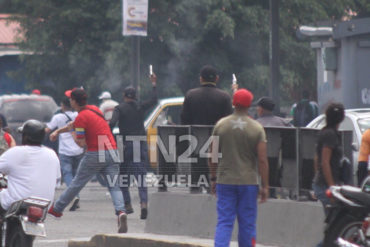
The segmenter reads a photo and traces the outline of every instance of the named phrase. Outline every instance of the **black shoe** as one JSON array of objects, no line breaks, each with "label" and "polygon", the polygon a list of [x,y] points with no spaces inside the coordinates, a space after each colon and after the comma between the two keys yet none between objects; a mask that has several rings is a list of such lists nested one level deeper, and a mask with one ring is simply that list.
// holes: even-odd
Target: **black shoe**
[{"label": "black shoe", "polygon": [[190,193],[193,194],[201,194],[202,192],[202,188],[200,187],[190,187]]},{"label": "black shoe", "polygon": [[167,192],[167,190],[168,192],[167,187],[158,187],[158,192]]},{"label": "black shoe", "polygon": [[144,219],[143,220],[147,219],[147,216],[148,212],[147,208],[142,208],[141,210],[141,214],[140,219]]},{"label": "black shoe", "polygon": [[130,214],[134,213],[134,211],[131,204],[125,204],[125,208],[126,214]]},{"label": "black shoe", "polygon": [[70,211],[75,211],[75,210],[80,208],[79,203],[79,198],[75,198],[73,201],[72,205],[69,210]]}]

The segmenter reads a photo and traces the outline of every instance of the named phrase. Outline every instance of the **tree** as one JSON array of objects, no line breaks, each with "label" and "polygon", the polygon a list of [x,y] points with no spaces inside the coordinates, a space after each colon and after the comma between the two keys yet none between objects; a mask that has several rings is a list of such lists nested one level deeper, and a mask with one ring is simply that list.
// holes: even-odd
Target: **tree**
[{"label": "tree", "polygon": [[[144,98],[148,92],[147,84],[148,65],[152,64],[159,78],[160,96],[165,97],[185,94],[187,90],[198,85],[200,68],[206,64],[211,64],[219,69],[221,78],[219,85],[229,90],[231,82],[231,74],[236,73],[241,86],[253,91],[256,98],[268,94],[269,72],[269,0],[188,0],[184,1],[162,0],[150,0],[148,37],[141,39],[142,50],[141,63],[141,82]],[[21,22],[26,38],[20,45],[24,50],[32,51],[34,55],[28,55],[21,57],[25,67],[20,73],[26,76],[31,84],[54,96],[60,95],[63,90],[82,85],[86,88],[94,99],[101,90],[107,89],[112,91],[114,96],[118,98],[123,88],[130,84],[130,37],[121,37],[121,1],[75,0],[59,1],[55,0],[39,1],[3,0],[9,10],[17,13],[16,19]],[[360,16],[367,16],[370,8],[365,0],[342,0],[330,1],[308,0],[281,0],[280,13],[281,92],[282,104],[293,104],[295,92],[303,87],[313,89],[316,81],[315,55],[308,42],[299,41],[296,37],[296,30],[301,25],[314,24],[322,20],[335,20],[347,15],[349,10],[357,11]]]}]

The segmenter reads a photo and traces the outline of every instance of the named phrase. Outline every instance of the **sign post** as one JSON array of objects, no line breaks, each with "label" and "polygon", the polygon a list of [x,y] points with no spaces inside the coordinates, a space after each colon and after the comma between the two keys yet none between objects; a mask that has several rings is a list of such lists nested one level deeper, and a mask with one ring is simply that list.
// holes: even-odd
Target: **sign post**
[{"label": "sign post", "polygon": [[137,91],[137,96],[139,95],[139,91],[140,71],[140,36],[147,36],[148,12],[148,0],[123,0],[123,6],[122,10],[123,16],[123,28],[122,32],[123,36],[132,36],[131,64],[131,70],[132,84]]}]

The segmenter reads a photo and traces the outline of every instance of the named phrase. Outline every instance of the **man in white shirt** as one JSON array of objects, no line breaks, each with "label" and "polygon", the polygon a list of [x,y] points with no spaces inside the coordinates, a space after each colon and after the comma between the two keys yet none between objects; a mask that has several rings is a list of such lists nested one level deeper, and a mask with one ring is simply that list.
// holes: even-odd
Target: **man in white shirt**
[{"label": "man in white shirt", "polygon": [[[63,180],[68,187],[70,185],[75,175],[81,159],[84,153],[84,149],[78,146],[75,142],[70,132],[66,133],[60,134],[59,139],[59,146],[58,150]],[[69,122],[74,121],[78,113],[73,111],[70,104],[68,97],[64,97],[61,103],[61,108],[62,112],[55,115],[53,117],[49,123],[48,122],[45,131],[48,133],[53,130],[66,126]],[[79,208],[79,195],[73,201],[71,206],[70,211],[74,211]]]},{"label": "man in white shirt", "polygon": [[36,120],[27,120],[19,130],[22,134],[22,146],[17,146],[10,149],[0,156],[0,172],[8,176],[8,189],[3,189],[0,193],[0,201],[2,209],[6,210],[15,202],[33,196],[39,197],[53,201],[56,186],[61,177],[58,157],[52,149],[45,147],[41,145],[45,135],[44,124]]},{"label": "man in white shirt", "polygon": [[99,97],[100,100],[102,100],[102,102],[99,107],[108,123],[112,118],[113,113],[115,106],[117,106],[119,103],[111,99],[111,95],[110,92],[106,91],[104,91]]}]

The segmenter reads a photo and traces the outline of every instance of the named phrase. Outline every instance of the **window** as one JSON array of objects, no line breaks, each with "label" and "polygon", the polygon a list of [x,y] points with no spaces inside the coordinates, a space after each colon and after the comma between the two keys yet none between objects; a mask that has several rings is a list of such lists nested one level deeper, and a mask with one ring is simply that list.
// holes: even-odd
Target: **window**
[{"label": "window", "polygon": [[168,105],[163,108],[162,108],[160,113],[155,121],[154,125],[153,123],[153,128],[156,128],[161,125],[176,125],[180,124],[180,117],[182,105]]}]

